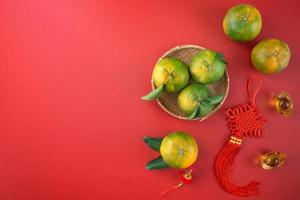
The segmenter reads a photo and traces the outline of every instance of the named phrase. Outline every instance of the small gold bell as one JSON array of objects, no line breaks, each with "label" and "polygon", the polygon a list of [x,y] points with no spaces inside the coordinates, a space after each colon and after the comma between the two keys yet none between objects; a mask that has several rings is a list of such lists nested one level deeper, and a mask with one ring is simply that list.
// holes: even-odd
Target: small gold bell
[{"label": "small gold bell", "polygon": [[293,104],[292,100],[290,96],[287,92],[280,92],[280,93],[276,95],[274,99],[275,99],[275,107],[276,111],[282,114],[282,115],[287,117],[291,115],[293,111]]},{"label": "small gold bell", "polygon": [[261,156],[260,160],[261,166],[263,169],[270,170],[276,168],[277,168],[283,165],[286,159],[286,155],[284,153],[278,152],[269,152]]}]

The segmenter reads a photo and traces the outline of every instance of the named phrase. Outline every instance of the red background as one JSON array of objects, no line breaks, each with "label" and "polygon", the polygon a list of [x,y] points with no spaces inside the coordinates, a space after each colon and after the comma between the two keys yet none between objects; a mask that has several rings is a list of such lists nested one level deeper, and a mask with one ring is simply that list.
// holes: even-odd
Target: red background
[{"label": "red background", "polygon": [[[222,111],[226,108],[247,102],[246,83],[249,76],[258,74],[250,64],[250,49],[260,40],[266,38],[280,38],[288,43],[292,52],[292,58],[288,68],[280,74],[267,76],[261,75],[264,79],[264,85],[258,96],[257,101],[265,116],[269,120],[268,135],[262,139],[247,139],[238,157],[233,179],[238,184],[242,185],[257,177],[262,183],[262,195],[247,199],[287,200],[300,200],[299,146],[299,113],[297,109],[300,102],[299,66],[296,59],[300,57],[299,20],[299,1],[248,1],[260,10],[263,16],[263,30],[255,41],[243,44],[231,41],[223,34],[222,19],[227,9],[240,2],[236,1],[186,1],[82,0],[39,0],[15,1],[1,0],[0,5],[0,85],[1,89],[0,122],[0,199],[6,200],[65,199],[88,199],[159,199],[159,194],[164,188],[177,182],[177,172],[173,170],[145,171],[145,164],[157,155],[144,144],[142,139],[144,135],[161,137],[171,131],[180,130],[188,131],[198,139],[200,155],[195,168],[194,183],[168,195],[166,199],[239,199],[224,192],[219,186],[213,174],[213,161],[228,135],[225,117]],[[183,44],[195,44],[222,52],[228,60],[231,86],[229,95],[222,109],[210,118],[202,122],[183,121],[173,118],[160,109],[156,102],[144,102],[139,98],[149,91],[152,68],[159,57],[170,48]],[[267,104],[270,95],[282,90],[288,91],[294,99],[296,110],[292,117],[286,118],[274,112]],[[284,151],[288,157],[285,167],[272,171],[262,170],[254,161],[254,157],[267,150]]]}]

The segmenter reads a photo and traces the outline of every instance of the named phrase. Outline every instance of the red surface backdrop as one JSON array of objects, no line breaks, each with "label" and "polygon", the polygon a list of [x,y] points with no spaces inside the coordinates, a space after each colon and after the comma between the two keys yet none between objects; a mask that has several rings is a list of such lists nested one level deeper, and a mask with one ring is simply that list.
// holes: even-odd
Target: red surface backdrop
[{"label": "red surface backdrop", "polygon": [[[0,87],[1,91],[0,118],[0,199],[7,200],[64,199],[144,199],[159,199],[160,191],[177,182],[177,172],[172,170],[148,171],[144,169],[146,162],[157,155],[142,142],[143,135],[162,136],[171,131],[178,130],[188,131],[196,137],[199,143],[199,158],[195,168],[194,183],[168,195],[166,199],[239,199],[224,192],[219,186],[213,174],[213,161],[229,133],[226,126],[225,115],[220,111],[202,123],[178,120],[163,112],[155,102],[143,102],[139,98],[149,91],[152,68],[159,56],[172,47],[182,44],[196,44],[223,52],[230,64],[229,69],[231,84],[230,93],[222,109],[247,102],[246,81],[249,76],[257,73],[252,67],[250,61],[250,49],[260,40],[266,38],[280,38],[288,43],[292,52],[292,58],[288,68],[280,74],[269,76],[260,75],[264,78],[264,86],[258,96],[258,103],[269,122],[268,128],[269,134],[263,139],[246,139],[238,158],[233,178],[236,183],[242,185],[257,177],[262,183],[262,195],[247,199],[264,200],[300,199],[299,146],[299,122],[300,86],[298,82],[300,70],[297,61],[300,55],[299,22],[299,1],[248,1],[259,9],[263,16],[263,30],[255,41],[242,44],[231,41],[223,34],[222,21],[225,11],[240,1],[166,1],[58,0],[37,0],[17,1],[1,0],[0,5]],[[267,102],[270,94],[286,89],[292,96],[296,107],[294,115],[286,119],[269,108]],[[285,167],[272,171],[265,171],[253,163],[253,158],[265,150],[284,151],[288,157]]]}]

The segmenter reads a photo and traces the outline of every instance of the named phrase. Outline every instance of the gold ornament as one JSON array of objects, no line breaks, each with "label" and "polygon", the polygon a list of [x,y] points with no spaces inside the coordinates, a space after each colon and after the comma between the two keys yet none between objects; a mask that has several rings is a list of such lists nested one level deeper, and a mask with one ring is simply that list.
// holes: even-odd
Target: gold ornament
[{"label": "gold ornament", "polygon": [[284,153],[278,152],[269,152],[261,156],[260,160],[261,166],[262,168],[267,170],[271,170],[275,168],[277,168],[283,165],[286,159],[286,155]]}]

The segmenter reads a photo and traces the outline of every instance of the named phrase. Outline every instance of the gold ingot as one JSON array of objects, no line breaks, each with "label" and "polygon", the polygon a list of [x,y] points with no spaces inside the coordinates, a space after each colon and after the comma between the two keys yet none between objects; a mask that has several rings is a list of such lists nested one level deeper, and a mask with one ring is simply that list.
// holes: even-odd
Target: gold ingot
[{"label": "gold ingot", "polygon": [[275,168],[277,168],[283,165],[286,159],[286,155],[284,153],[278,152],[269,152],[261,156],[260,161],[262,168],[267,170],[271,170]]},{"label": "gold ingot", "polygon": [[276,111],[282,114],[282,115],[287,117],[291,115],[293,111],[293,104],[292,100],[290,96],[287,92],[280,92],[280,93],[276,95],[274,99],[275,101],[275,107]]}]

